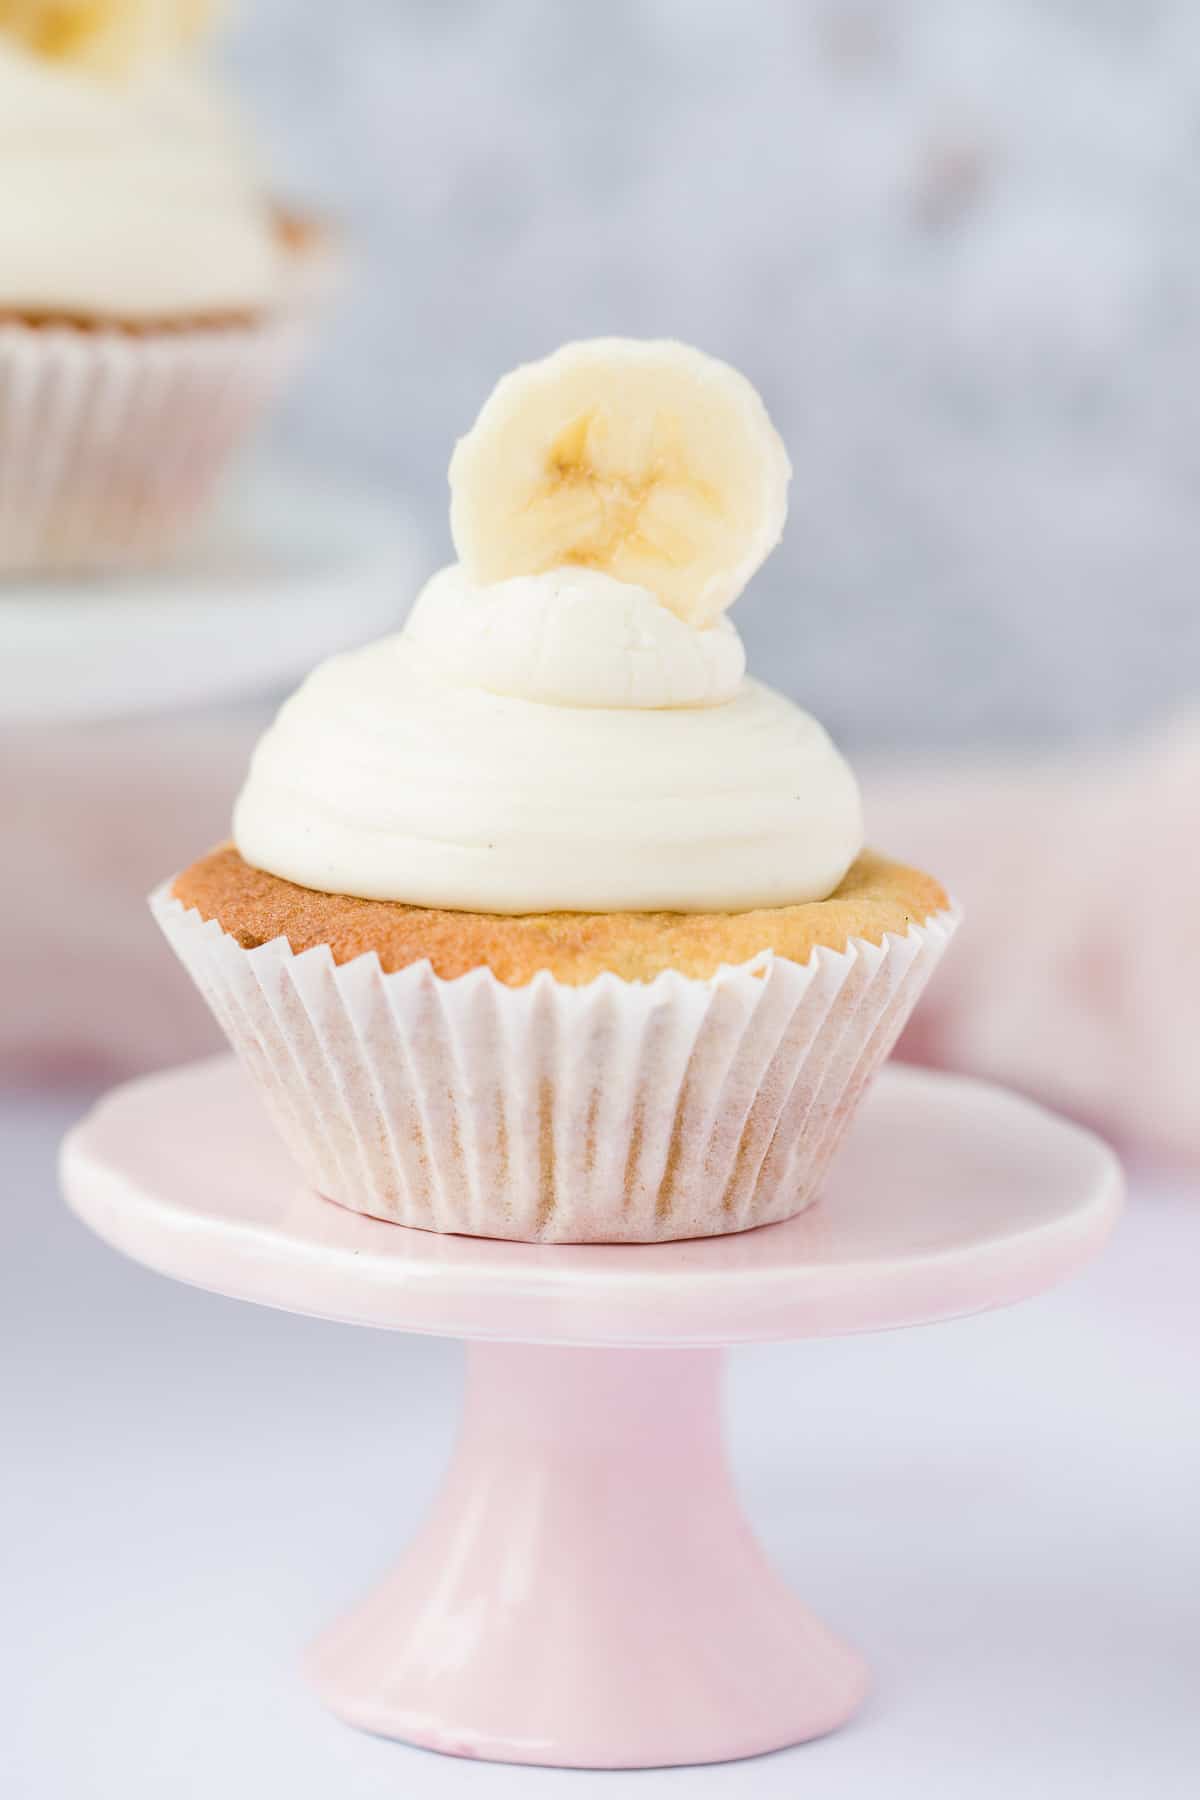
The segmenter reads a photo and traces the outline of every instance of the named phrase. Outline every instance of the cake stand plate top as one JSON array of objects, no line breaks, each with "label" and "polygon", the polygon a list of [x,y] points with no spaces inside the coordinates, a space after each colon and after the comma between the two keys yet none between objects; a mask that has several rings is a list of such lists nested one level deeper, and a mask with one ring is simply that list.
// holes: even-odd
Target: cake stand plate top
[{"label": "cake stand plate top", "polygon": [[373,1220],[327,1202],[303,1184],[237,1064],[224,1056],[130,1083],[105,1098],[71,1133],[63,1149],[63,1175],[68,1201],[81,1219],[114,1247],[163,1274],[240,1299],[357,1324],[460,1337],[570,1345],[705,1346],[877,1330],[949,1318],[1020,1300],[1049,1287],[1100,1248],[1118,1214],[1123,1184],[1116,1158],[1094,1135],[997,1086],[892,1064],[883,1071],[861,1108],[818,1202],[793,1220],[726,1237],[653,1245],[533,1245],[428,1233]]}]

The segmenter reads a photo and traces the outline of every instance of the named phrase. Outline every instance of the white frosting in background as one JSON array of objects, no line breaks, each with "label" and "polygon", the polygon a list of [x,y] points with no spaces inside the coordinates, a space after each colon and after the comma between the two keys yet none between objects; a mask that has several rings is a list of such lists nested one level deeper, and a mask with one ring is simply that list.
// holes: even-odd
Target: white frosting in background
[{"label": "white frosting in background", "polygon": [[[863,844],[859,795],[852,773],[818,722],[769,688],[731,675],[742,659],[736,634],[697,633],[637,589],[616,594],[573,571],[505,584],[515,604],[511,628],[499,618],[500,588],[473,590],[447,570],[427,589],[410,631],[326,662],[289,699],[256,750],[233,820],[237,846],[248,863],[315,889],[473,911],[737,911],[824,898],[835,888]],[[704,701],[652,703],[647,694],[683,691],[704,688]],[[466,630],[471,616],[486,621],[478,642]],[[598,610],[605,593],[614,601],[611,624]]]},{"label": "white frosting in background", "polygon": [[406,636],[421,646],[447,680],[497,694],[562,706],[652,709],[714,705],[734,697],[746,669],[741,639],[728,618],[698,631],[674,615],[648,591],[588,568],[569,568],[479,587],[455,563],[434,576],[420,595],[406,625]]},{"label": "white frosting in background", "polygon": [[275,299],[284,264],[268,204],[255,178],[241,130],[222,100],[194,73],[156,65],[121,78],[33,55],[0,36],[0,310],[115,318],[131,321],[262,309]]}]

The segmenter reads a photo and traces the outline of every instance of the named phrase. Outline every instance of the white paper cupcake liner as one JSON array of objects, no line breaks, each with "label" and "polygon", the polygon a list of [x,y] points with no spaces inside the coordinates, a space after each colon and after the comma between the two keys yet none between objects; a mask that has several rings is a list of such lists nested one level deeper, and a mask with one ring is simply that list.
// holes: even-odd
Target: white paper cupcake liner
[{"label": "white paper cupcake liner", "polygon": [[338,966],[325,946],[294,955],[284,937],[252,950],[170,896],[168,884],[150,898],[154,914],[239,1054],[309,1183],[344,1206],[405,1225],[447,1232],[545,1242],[653,1241],[728,1233],[791,1217],[815,1198],[824,1172],[869,1078],[889,1051],[955,928],[957,914],[945,912],[878,945],[855,939],[843,953],[820,949],[802,966],[769,953],[700,981],[669,971],[642,985],[605,974],[583,987],[565,986],[543,972],[524,987],[507,987],[484,968],[448,981],[423,963],[385,974],[372,954]]},{"label": "white paper cupcake liner", "polygon": [[308,320],[293,310],[255,323],[139,334],[14,323],[0,325],[0,572],[38,572],[137,566],[160,557],[185,533],[205,504],[220,474],[283,384],[307,338]]}]

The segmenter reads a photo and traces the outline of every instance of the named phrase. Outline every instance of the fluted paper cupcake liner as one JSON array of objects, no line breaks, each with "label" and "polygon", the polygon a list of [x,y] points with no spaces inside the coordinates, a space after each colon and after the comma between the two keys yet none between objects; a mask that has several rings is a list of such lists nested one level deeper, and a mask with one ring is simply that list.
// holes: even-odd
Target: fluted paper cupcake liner
[{"label": "fluted paper cupcake liner", "polygon": [[0,325],[0,572],[25,572],[103,569],[148,564],[169,550],[195,521],[226,465],[282,386],[307,336],[308,320],[295,311],[247,324],[131,333],[14,323]]},{"label": "fluted paper cupcake liner", "polygon": [[231,1041],[308,1181],[325,1196],[373,1216],[424,1229],[543,1242],[653,1241],[733,1232],[790,1217],[810,1203],[872,1072],[888,1053],[955,928],[956,914],[947,911],[878,945],[855,939],[843,953],[819,949],[804,966],[767,953],[701,981],[669,971],[642,985],[604,974],[583,987],[565,986],[544,971],[523,987],[507,987],[484,968],[448,981],[423,963],[385,974],[372,954],[338,966],[326,946],[294,954],[283,937],[251,951],[161,889],[150,899],[154,914]]}]

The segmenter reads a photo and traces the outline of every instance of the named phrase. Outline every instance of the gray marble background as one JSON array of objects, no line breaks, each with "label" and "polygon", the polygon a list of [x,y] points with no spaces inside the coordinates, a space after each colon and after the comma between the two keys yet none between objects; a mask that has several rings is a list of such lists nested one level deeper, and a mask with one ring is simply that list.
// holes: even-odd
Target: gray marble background
[{"label": "gray marble background", "polygon": [[447,554],[444,471],[450,447],[501,370],[573,336],[610,332],[678,335],[733,360],[762,387],[797,465],[789,534],[737,614],[758,670],[813,706],[850,744],[933,744],[1099,737],[1130,729],[1192,696],[1200,670],[1196,570],[1200,531],[1200,9],[1188,0],[605,0],[339,0],[247,0],[224,52],[243,88],[278,180],[341,217],[358,253],[357,283],[279,429],[304,452],[408,495]]}]

